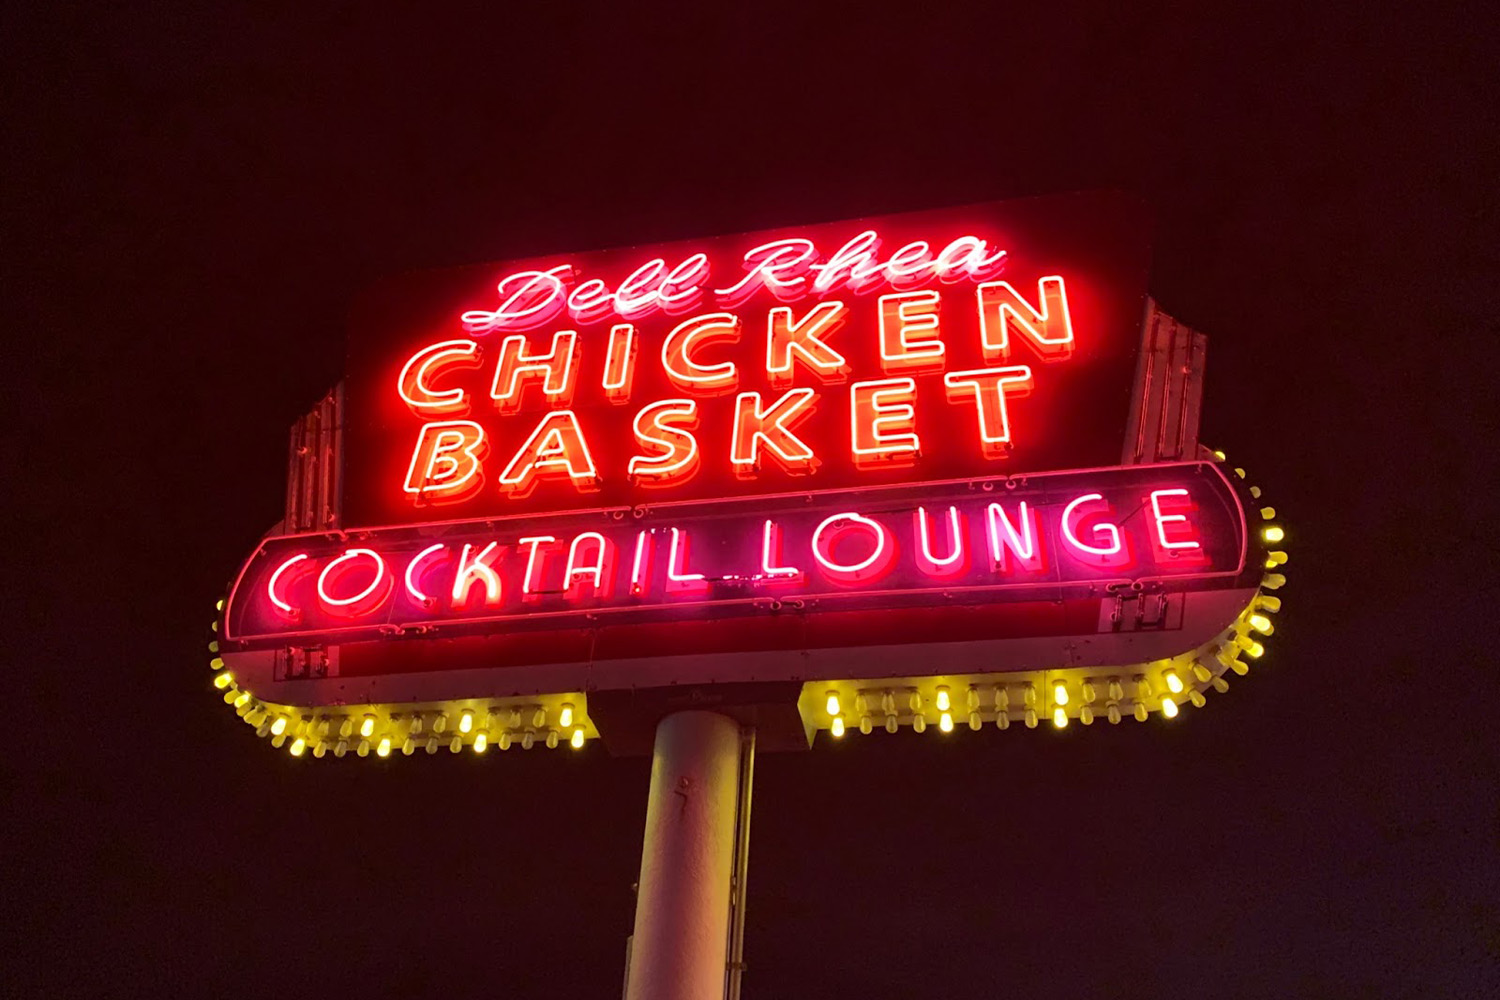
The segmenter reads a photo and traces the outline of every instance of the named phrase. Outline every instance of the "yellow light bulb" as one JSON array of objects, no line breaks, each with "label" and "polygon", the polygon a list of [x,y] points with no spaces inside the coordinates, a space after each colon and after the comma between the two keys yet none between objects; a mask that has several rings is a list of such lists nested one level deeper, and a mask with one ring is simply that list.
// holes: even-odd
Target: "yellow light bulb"
[{"label": "yellow light bulb", "polygon": [[229,686],[233,681],[233,675],[229,672],[225,671],[214,676],[213,681],[214,687],[221,690]]},{"label": "yellow light bulb", "polygon": [[239,708],[247,704],[251,699],[249,692],[241,690],[233,703],[236,708]]},{"label": "yellow light bulb", "polygon": [[912,726],[915,732],[920,733],[924,732],[926,727],[926,719],[924,715],[918,714],[912,718]]},{"label": "yellow light bulb", "polygon": [[1059,681],[1054,683],[1053,692],[1055,704],[1061,706],[1067,705],[1069,701],[1068,691],[1065,682]]},{"label": "yellow light bulb", "polygon": [[1059,729],[1065,728],[1069,722],[1066,710],[1060,706],[1053,709],[1052,720],[1055,727]]},{"label": "yellow light bulb", "polygon": [[286,731],[287,725],[287,719],[283,716],[278,716],[272,724],[270,732],[274,736],[280,736]]},{"label": "yellow light bulb", "polygon": [[1243,644],[1246,654],[1252,658],[1258,658],[1262,656],[1264,652],[1264,646],[1259,642],[1251,640],[1247,644]]},{"label": "yellow light bulb", "polygon": [[461,713],[459,723],[459,731],[466,734],[472,730],[473,726],[473,712],[466,709]]},{"label": "yellow light bulb", "polygon": [[291,745],[289,749],[290,754],[295,757],[300,757],[304,752],[306,744],[304,739],[298,737]]},{"label": "yellow light bulb", "polygon": [[1278,526],[1269,526],[1264,529],[1262,534],[1265,542],[1274,544],[1283,541],[1285,537],[1284,530]]},{"label": "yellow light bulb", "polygon": [[574,715],[574,709],[572,703],[565,703],[562,707],[559,717],[559,726],[563,728],[568,728],[573,725]]},{"label": "yellow light bulb", "polygon": [[1184,689],[1184,684],[1182,680],[1175,670],[1168,670],[1164,672],[1164,679],[1169,690],[1174,694],[1181,693]]},{"label": "yellow light bulb", "polygon": [[225,664],[222,658],[216,656],[211,659],[210,664],[210,669],[217,671],[223,669]]},{"label": "yellow light bulb", "polygon": [[951,707],[951,702],[949,690],[946,686],[938,686],[936,694],[936,708],[941,712],[947,712]]},{"label": "yellow light bulb", "polygon": [[216,603],[216,610],[222,611],[224,606],[224,599],[219,599]]},{"label": "yellow light bulb", "polygon": [[570,738],[570,746],[574,749],[579,749],[583,747],[585,740],[584,734],[581,728],[574,730]]},{"label": "yellow light bulb", "polygon": [[557,730],[549,730],[546,735],[545,742],[547,749],[555,749],[559,741]]},{"label": "yellow light bulb", "polygon": [[1162,713],[1164,717],[1169,719],[1174,718],[1178,715],[1179,710],[1177,705],[1172,699],[1163,699],[1161,707]]},{"label": "yellow light bulb", "polygon": [[482,731],[475,735],[473,742],[473,749],[476,754],[481,754],[485,752],[487,748],[488,742],[486,734]]},{"label": "yellow light bulb", "polygon": [[388,757],[391,751],[391,739],[387,735],[380,740],[376,750],[378,756],[383,758]]},{"label": "yellow light bulb", "polygon": [[1270,635],[1274,631],[1274,627],[1269,617],[1262,614],[1254,614],[1249,617],[1248,622],[1251,627],[1257,631],[1265,635]]},{"label": "yellow light bulb", "polygon": [[951,714],[945,711],[940,714],[939,723],[939,727],[942,732],[947,733],[952,732],[953,728],[953,722]]},{"label": "yellow light bulb", "polygon": [[361,723],[359,729],[359,735],[363,738],[368,738],[373,734],[376,720],[373,715],[365,715]]},{"label": "yellow light bulb", "polygon": [[829,691],[826,698],[825,707],[826,713],[831,717],[838,717],[841,713],[841,707],[839,698],[836,692]]},{"label": "yellow light bulb", "polygon": [[845,732],[845,724],[841,715],[835,715],[832,719],[830,731],[834,738],[839,738],[843,736]]}]

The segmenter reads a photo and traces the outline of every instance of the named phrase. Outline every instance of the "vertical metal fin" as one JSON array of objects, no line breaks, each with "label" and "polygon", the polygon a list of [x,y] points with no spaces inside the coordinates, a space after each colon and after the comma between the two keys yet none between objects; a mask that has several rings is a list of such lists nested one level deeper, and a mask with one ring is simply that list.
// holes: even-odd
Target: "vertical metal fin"
[{"label": "vertical metal fin", "polygon": [[327,394],[310,413],[297,421],[291,426],[284,530],[289,533],[335,530],[341,527],[342,453],[342,413],[343,389],[341,384]]},{"label": "vertical metal fin", "polygon": [[1188,459],[1196,457],[1206,355],[1207,337],[1174,320],[1148,299],[1141,349],[1121,464],[1129,465]]}]

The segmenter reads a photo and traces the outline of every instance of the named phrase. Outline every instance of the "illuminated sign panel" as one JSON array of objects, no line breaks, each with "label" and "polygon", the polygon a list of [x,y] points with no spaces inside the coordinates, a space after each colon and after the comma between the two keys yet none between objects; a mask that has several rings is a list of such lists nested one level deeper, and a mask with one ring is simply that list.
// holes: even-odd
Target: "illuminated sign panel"
[{"label": "illuminated sign panel", "polygon": [[787,605],[798,609],[884,611],[925,606],[1048,600],[1135,584],[1166,590],[1232,580],[1244,570],[1245,524],[1239,501],[1216,467],[1196,463],[1041,475],[986,491],[967,482],[761,498],[753,502],[665,504],[638,518],[622,510],[385,528],[340,537],[303,535],[266,539],[249,563],[227,611],[227,637],[254,645],[357,640],[393,636],[441,636],[759,614]]},{"label": "illuminated sign panel", "polygon": [[1285,575],[1284,529],[1242,472],[1197,442],[1206,341],[1146,299],[1148,225],[1135,203],[1110,195],[1080,195],[958,208],[408,274],[380,284],[355,305],[344,381],[294,427],[285,526],[256,545],[224,599],[213,645],[216,687],[257,732],[314,756],[562,745],[603,738],[616,753],[648,752],[661,714],[709,703],[756,728],[764,748],[805,748],[814,731],[982,728],[1176,716],[1180,702],[1198,707],[1262,654]]},{"label": "illuminated sign panel", "polygon": [[572,254],[403,276],[369,293],[353,312],[346,388],[344,524],[389,524],[834,489],[1103,466],[1118,463],[1145,307],[1146,225],[1133,203],[1111,196],[1087,195],[900,215],[618,250]]}]

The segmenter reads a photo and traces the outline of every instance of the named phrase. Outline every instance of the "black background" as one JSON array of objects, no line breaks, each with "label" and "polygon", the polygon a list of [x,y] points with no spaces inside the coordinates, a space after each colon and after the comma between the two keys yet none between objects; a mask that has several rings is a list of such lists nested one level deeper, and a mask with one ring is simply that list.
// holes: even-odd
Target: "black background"
[{"label": "black background", "polygon": [[757,762],[745,996],[1477,996],[1497,988],[1494,652],[1495,101],[1487,7],[1388,14],[1360,4],[1193,13],[1166,4],[784,7],[499,6],[490,18],[374,3],[277,13],[254,4],[45,7],[5,15],[5,472],[17,513],[9,522],[6,792],[6,986],[61,995],[617,996],[644,810],[648,761],[546,751],[408,760],[296,761],[256,740],[208,687],[207,626],[226,578],[281,506],[286,429],[339,375],[343,315],[355,290],[391,271],[1109,185],[1142,194],[1159,214],[1152,291],[1167,310],[1212,335],[1205,439],[1248,468],[1288,523],[1291,584],[1265,661],[1223,696],[1169,724],[865,738]]}]

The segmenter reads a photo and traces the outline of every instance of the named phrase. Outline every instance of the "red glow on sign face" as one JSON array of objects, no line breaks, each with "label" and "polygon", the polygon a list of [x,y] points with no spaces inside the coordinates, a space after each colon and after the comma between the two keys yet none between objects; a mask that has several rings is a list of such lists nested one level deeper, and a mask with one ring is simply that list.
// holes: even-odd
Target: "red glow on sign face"
[{"label": "red glow on sign face", "polygon": [[812,489],[838,489],[1112,464],[1117,461],[1139,343],[1144,252],[1139,218],[1128,204],[1086,197],[910,215],[434,273],[383,288],[356,317],[346,395],[346,517],[349,523],[411,523],[436,503],[463,517],[567,510],[589,503],[632,505],[667,498],[681,501],[773,494],[808,476]]},{"label": "red glow on sign face", "polygon": [[[318,576],[316,589],[319,605],[325,611],[338,615],[358,616],[367,613],[384,601],[391,589],[392,579],[384,559],[374,550],[367,548],[352,548],[329,561]],[[362,588],[356,577],[368,578]]]},{"label": "red glow on sign face", "polygon": [[[636,517],[602,517],[601,511],[368,530],[357,548],[345,548],[327,535],[270,539],[247,567],[228,602],[226,638],[270,642],[366,631],[376,635],[441,623],[445,629],[505,621],[517,628],[539,628],[576,614],[601,623],[616,613],[634,621],[743,611],[757,596],[810,599],[820,608],[874,608],[970,601],[984,603],[1074,592],[1094,595],[1137,582],[1156,590],[1238,576],[1246,564],[1243,510],[1226,480],[1192,464],[1037,476],[999,497],[965,483],[674,505]],[[1182,548],[1161,547],[1159,533]]]}]

